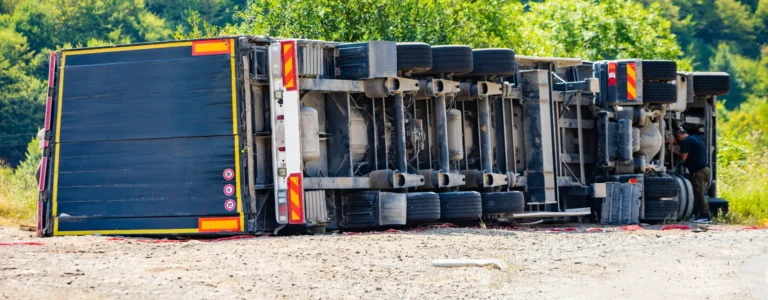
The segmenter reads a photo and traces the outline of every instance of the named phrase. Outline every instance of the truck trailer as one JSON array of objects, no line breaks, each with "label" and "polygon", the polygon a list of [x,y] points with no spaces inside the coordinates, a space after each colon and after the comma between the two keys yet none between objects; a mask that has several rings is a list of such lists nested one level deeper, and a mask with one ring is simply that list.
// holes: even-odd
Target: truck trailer
[{"label": "truck trailer", "polygon": [[444,222],[513,222],[517,220],[591,220],[605,224],[635,224],[641,221],[683,220],[694,215],[693,191],[673,147],[673,131],[682,129],[703,139],[712,173],[707,194],[715,202],[716,198],[716,96],[728,93],[728,73],[678,73],[675,61],[630,59],[591,62],[580,59],[522,56],[509,49],[473,49],[467,46],[381,41],[350,43],[248,36],[226,37],[65,50],[51,53],[39,183],[38,235],[187,235],[277,234],[281,232],[323,233],[327,230],[363,230]]}]

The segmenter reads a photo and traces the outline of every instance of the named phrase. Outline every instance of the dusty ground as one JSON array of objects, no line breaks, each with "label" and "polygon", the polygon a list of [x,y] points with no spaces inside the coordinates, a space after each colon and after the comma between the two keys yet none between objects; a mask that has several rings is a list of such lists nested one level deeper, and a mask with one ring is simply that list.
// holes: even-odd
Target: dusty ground
[{"label": "dusty ground", "polygon": [[[23,241],[43,242],[42,246],[24,245],[0,246],[0,298],[86,298],[141,298],[228,299],[232,298],[337,299],[379,298],[384,299],[478,299],[768,299],[768,231],[713,227],[709,232],[644,230],[640,231],[582,232],[520,231],[500,231],[476,229],[434,229],[416,233],[410,232],[381,234],[274,237],[208,242],[151,243],[134,239],[112,240],[105,237],[68,237],[37,239],[15,228],[0,228],[0,243]],[[500,258],[510,267],[505,271],[488,267],[438,268],[430,266],[433,258]]]}]

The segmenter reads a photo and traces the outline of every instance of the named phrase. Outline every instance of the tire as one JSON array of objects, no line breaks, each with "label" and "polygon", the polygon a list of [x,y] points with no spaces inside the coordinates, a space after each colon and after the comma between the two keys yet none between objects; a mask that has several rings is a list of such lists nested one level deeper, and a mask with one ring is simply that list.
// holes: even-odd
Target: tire
[{"label": "tire", "polygon": [[727,215],[729,210],[729,204],[725,199],[719,198],[708,198],[708,202],[711,216],[718,216],[718,212],[721,210],[723,214],[723,215]]},{"label": "tire", "polygon": [[678,196],[680,191],[680,187],[678,182],[675,178],[669,177],[644,177],[644,192],[646,198],[673,198]]},{"label": "tire", "polygon": [[645,81],[647,82],[643,82],[643,101],[647,103],[670,104],[677,102],[677,85],[663,82],[649,82]]},{"label": "tire", "polygon": [[432,56],[432,48],[429,44],[423,43],[397,43],[397,69],[400,70],[418,72],[424,72],[431,69],[433,61]]},{"label": "tire", "polygon": [[465,192],[448,192],[439,194],[440,199],[441,219],[448,221],[471,220],[481,219],[482,213],[482,199],[480,193],[471,191]]},{"label": "tire", "polygon": [[473,71],[466,76],[486,76],[495,75],[506,76],[515,74],[516,68],[515,53],[512,49],[500,48],[491,48],[489,49],[481,49],[473,50]]},{"label": "tire", "polygon": [[678,202],[674,200],[645,200],[645,220],[659,221],[670,220],[676,220],[678,211]]},{"label": "tire", "polygon": [[689,203],[688,203],[686,186],[684,180],[684,178],[679,175],[675,174],[673,175],[678,185],[679,190],[679,195],[675,198],[678,202],[678,219],[685,219],[686,213],[687,212]]},{"label": "tire", "polygon": [[523,213],[525,204],[523,192],[511,191],[509,192],[495,192],[483,193],[481,194],[482,200],[482,211],[483,215],[494,214]]},{"label": "tire", "polygon": [[444,46],[432,46],[432,68],[428,71],[420,74],[438,75],[439,74],[450,74],[459,75],[472,72],[473,66],[473,52],[471,47],[460,45],[448,45]]},{"label": "tire", "polygon": [[676,80],[677,76],[677,67],[675,61],[661,60],[642,60],[642,72],[643,80],[671,81]]},{"label": "tire", "polygon": [[438,194],[431,192],[420,192],[416,193],[407,193],[407,221],[410,225],[411,222],[429,222],[439,220],[441,216],[440,198]]},{"label": "tire", "polygon": [[728,73],[720,72],[693,72],[693,90],[695,95],[724,95],[728,93],[730,89],[730,77]]}]

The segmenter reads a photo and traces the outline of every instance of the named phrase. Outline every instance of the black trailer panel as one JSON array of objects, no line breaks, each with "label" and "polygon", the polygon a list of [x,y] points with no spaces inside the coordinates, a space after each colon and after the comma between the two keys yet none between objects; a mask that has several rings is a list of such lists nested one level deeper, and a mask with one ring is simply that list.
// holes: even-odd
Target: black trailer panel
[{"label": "black trailer panel", "polygon": [[239,86],[234,39],[219,39],[175,42],[91,49],[61,51],[55,112],[53,178],[50,189],[52,205],[45,210],[54,226],[51,234],[207,234],[221,232],[241,232],[246,230],[244,217],[248,210],[242,201],[239,120],[241,112],[237,90]]}]

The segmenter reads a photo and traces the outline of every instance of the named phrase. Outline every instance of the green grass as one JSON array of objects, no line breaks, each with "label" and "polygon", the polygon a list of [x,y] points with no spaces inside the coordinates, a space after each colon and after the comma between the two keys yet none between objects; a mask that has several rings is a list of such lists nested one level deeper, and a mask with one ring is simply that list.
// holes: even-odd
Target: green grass
[{"label": "green grass", "polygon": [[725,165],[718,169],[718,196],[729,201],[729,207],[730,211],[727,216],[722,216],[721,220],[731,223],[758,225],[764,222],[763,220],[768,218],[768,153],[757,153],[757,151],[749,151],[743,160],[727,162]]},{"label": "green grass", "polygon": [[12,169],[0,161],[0,225],[19,224],[35,224],[38,195],[38,184],[35,176],[35,172],[41,157],[41,155],[36,138],[31,140],[27,148],[26,159],[14,169]]},{"label": "green grass", "polygon": [[34,224],[35,220],[35,214],[37,207],[37,183],[33,173],[28,174],[18,167],[15,171],[5,166],[0,166],[0,218],[5,219],[0,222],[5,223],[17,224],[21,223],[28,224]]}]

